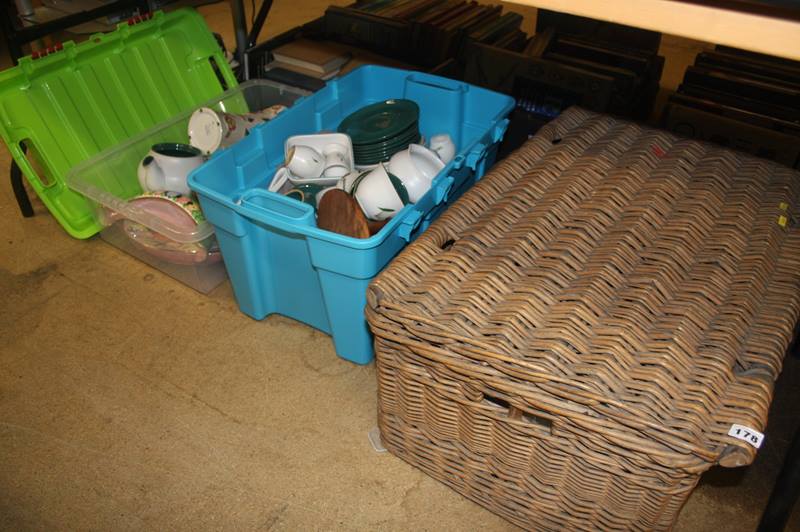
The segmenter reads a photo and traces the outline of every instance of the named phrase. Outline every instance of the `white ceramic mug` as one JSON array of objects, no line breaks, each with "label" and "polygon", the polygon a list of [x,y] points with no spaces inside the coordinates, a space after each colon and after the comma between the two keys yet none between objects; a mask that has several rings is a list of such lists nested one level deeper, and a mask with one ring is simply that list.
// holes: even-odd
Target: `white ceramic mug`
[{"label": "white ceramic mug", "polygon": [[295,145],[290,148],[286,157],[286,166],[294,176],[306,179],[317,178],[321,176],[325,168],[325,158],[316,150],[308,146],[300,145]]},{"label": "white ceramic mug", "polygon": [[445,164],[449,163],[455,156],[456,152],[456,147],[451,138],[448,134],[439,134],[431,137],[429,145],[431,150],[437,154],[441,161]]},{"label": "white ceramic mug", "polygon": [[435,153],[421,145],[411,144],[407,149],[396,153],[392,156],[388,164],[388,170],[400,179],[408,192],[410,203],[417,203],[430,188],[434,177],[444,168],[445,163],[441,161]]},{"label": "white ceramic mug", "polygon": [[204,159],[200,150],[187,144],[169,143],[155,144],[138,165],[137,175],[140,185],[145,192],[164,191],[176,192],[187,196],[192,193],[187,184],[187,177],[191,171],[203,164]]},{"label": "white ceramic mug", "polygon": [[353,195],[367,218],[374,220],[385,220],[395,216],[408,202],[408,194],[399,179],[388,172],[383,164],[379,164],[376,168],[358,177],[354,185]]}]

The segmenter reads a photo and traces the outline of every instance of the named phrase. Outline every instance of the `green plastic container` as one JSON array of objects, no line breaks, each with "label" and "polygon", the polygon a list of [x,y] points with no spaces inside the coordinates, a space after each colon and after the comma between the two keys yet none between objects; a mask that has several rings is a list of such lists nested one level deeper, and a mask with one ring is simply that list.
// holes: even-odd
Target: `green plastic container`
[{"label": "green plastic container", "polygon": [[[65,177],[73,166],[223,92],[227,88],[236,86],[237,82],[216,41],[200,15],[192,9],[183,9],[167,14],[159,12],[121,24],[111,33],[95,35],[83,43],[67,42],[39,58],[27,57],[21,59],[16,67],[0,72],[0,134],[20,168],[46,206],[69,234],[77,238],[88,238],[103,228],[95,218],[93,204],[66,186]],[[21,149],[26,145],[28,157]]]}]

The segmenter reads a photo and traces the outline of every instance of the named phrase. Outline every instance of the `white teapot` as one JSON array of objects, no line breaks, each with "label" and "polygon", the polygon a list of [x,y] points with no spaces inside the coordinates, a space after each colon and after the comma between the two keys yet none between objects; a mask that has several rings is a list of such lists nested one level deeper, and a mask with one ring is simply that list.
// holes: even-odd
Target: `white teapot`
[{"label": "white teapot", "polygon": [[204,163],[204,158],[200,150],[187,144],[171,143],[155,144],[139,164],[137,174],[140,185],[145,192],[164,191],[176,192],[188,196],[191,192],[186,181],[190,172]]}]

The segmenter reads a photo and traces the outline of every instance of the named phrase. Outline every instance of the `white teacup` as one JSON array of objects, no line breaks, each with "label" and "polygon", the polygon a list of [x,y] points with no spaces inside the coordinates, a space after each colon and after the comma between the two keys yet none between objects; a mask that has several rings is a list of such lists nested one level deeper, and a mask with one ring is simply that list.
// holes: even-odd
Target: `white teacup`
[{"label": "white teacup", "polygon": [[324,195],[331,190],[332,190],[338,187],[335,186],[331,186],[324,188],[317,193],[316,196],[316,205],[319,205]]},{"label": "white teacup", "polygon": [[358,178],[362,175],[367,173],[367,171],[352,171],[340,178],[336,185],[336,188],[343,190],[349,194],[353,195],[353,188]]},{"label": "white teacup", "polygon": [[345,146],[336,143],[327,145],[323,151],[325,158],[325,168],[323,172],[323,176],[340,178],[348,174],[351,170],[350,162],[348,160]]},{"label": "white teacup", "polygon": [[450,162],[455,157],[456,151],[456,147],[451,138],[448,134],[439,134],[431,137],[429,145],[431,150],[436,153],[442,162],[446,164]]},{"label": "white teacup", "polygon": [[337,143],[331,143],[324,146],[323,153],[326,157],[330,155],[337,154],[345,161],[347,160],[347,149],[344,145]]},{"label": "white teacup", "polygon": [[417,203],[431,187],[432,181],[445,165],[435,153],[421,145],[411,144],[408,149],[395,153],[391,158],[388,164],[389,171],[401,180],[408,192],[410,202]]},{"label": "white teacup", "polygon": [[355,188],[353,195],[367,218],[374,220],[386,220],[398,213],[409,201],[408,194],[399,178],[389,173],[383,164],[379,164],[376,168],[356,178]]},{"label": "white teacup", "polygon": [[268,187],[268,191],[273,192],[284,193],[292,186],[290,180],[291,175],[287,167],[281,166],[276,171]]},{"label": "white teacup", "polygon": [[162,191],[176,192],[183,195],[192,194],[186,180],[191,171],[203,164],[204,160],[201,151],[194,147],[186,144],[170,143],[155,144],[139,164],[137,171],[137,177],[142,188],[145,192]]},{"label": "white teacup", "polygon": [[227,147],[244,138],[252,128],[275,117],[287,107],[278,104],[254,113],[235,114],[219,111],[206,107],[198,108],[190,117],[187,130],[189,137],[190,144],[198,148],[205,154],[211,154],[220,148]]},{"label": "white teacup", "polygon": [[316,150],[308,146],[300,145],[295,145],[290,148],[286,157],[286,166],[294,176],[306,179],[317,178],[321,176],[325,168],[325,158]]}]

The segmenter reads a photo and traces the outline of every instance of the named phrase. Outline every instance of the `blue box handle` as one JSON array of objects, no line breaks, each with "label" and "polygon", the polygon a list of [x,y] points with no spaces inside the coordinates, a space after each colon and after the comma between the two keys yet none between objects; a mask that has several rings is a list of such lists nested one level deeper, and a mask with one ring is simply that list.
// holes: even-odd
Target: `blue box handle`
[{"label": "blue box handle", "polygon": [[470,151],[467,155],[466,162],[467,165],[470,169],[475,170],[480,160],[486,155],[485,151],[487,147],[484,143],[477,143]]},{"label": "blue box handle", "polygon": [[409,82],[427,85],[436,89],[457,92],[466,92],[470,87],[465,83],[442,77],[419,72],[414,72],[409,75],[407,79]]},{"label": "blue box handle", "polygon": [[436,206],[442,203],[447,201],[450,192],[455,182],[455,178],[452,176],[446,176],[434,191],[434,202]]},{"label": "blue box handle", "polygon": [[408,242],[410,242],[412,234],[420,224],[422,220],[422,213],[418,210],[414,210],[406,216],[406,217],[401,223],[397,231],[398,236]]},{"label": "blue box handle", "polygon": [[260,189],[252,189],[244,194],[236,206],[236,210],[241,214],[289,233],[296,233],[299,226],[316,227],[315,209],[307,204],[279,194]]},{"label": "blue box handle", "polygon": [[502,140],[511,120],[506,118],[495,125],[493,132],[493,142],[499,142]]}]

